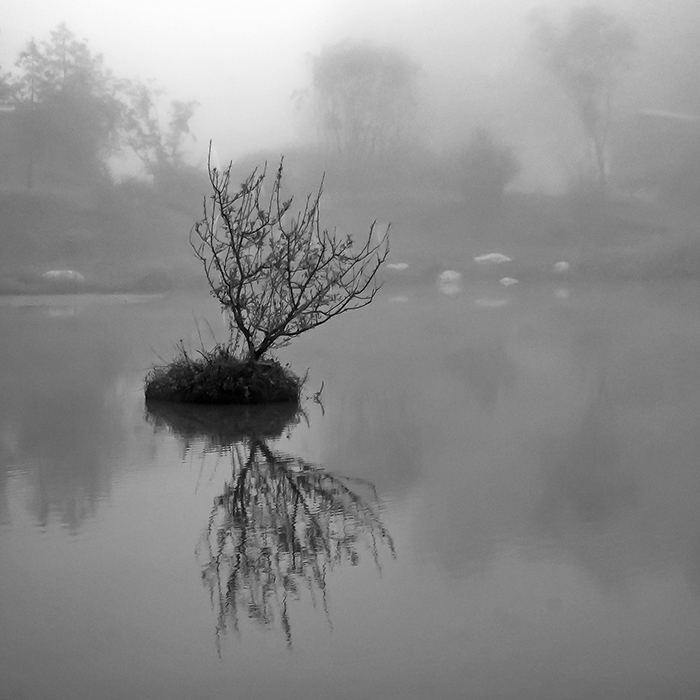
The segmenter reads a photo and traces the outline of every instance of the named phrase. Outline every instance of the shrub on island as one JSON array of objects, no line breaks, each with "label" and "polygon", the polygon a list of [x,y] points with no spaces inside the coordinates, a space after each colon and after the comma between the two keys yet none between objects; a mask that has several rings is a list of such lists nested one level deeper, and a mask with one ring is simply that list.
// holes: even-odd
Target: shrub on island
[{"label": "shrub on island", "polygon": [[178,356],[168,364],[154,367],[146,378],[145,396],[147,400],[208,404],[254,404],[298,401],[303,381],[287,368],[274,359],[249,362],[236,356],[228,346],[218,345],[211,350],[200,350],[195,357],[188,354],[181,345]]},{"label": "shrub on island", "polygon": [[193,403],[224,404],[250,404],[298,400],[303,381],[270,355],[275,349],[287,346],[294,338],[350,310],[362,308],[372,302],[380,287],[375,276],[388,255],[388,230],[377,240],[374,222],[364,242],[356,246],[350,236],[340,238],[320,225],[321,184],[315,196],[309,195],[301,211],[294,215],[290,213],[292,199],[282,197],[282,160],[270,185],[266,181],[266,170],[253,172],[235,191],[230,191],[232,163],[222,172],[212,166],[210,153],[208,172],[213,193],[204,203],[204,216],[191,230],[190,243],[197,259],[202,263],[210,291],[226,315],[230,332],[229,343],[207,351],[203,349],[193,358],[180,344],[180,354],[170,364],[153,368],[145,381],[146,398]]}]

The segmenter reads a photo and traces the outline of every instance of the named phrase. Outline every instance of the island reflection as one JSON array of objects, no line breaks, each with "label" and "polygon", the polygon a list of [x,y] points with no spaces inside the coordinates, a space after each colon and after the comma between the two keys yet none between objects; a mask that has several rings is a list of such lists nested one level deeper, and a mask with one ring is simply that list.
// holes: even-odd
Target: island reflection
[{"label": "island reflection", "polygon": [[320,604],[330,624],[326,579],[328,572],[345,565],[358,566],[362,553],[369,553],[377,570],[381,571],[380,557],[385,551],[395,558],[394,542],[380,519],[381,504],[373,484],[365,480],[335,475],[296,456],[277,451],[269,443],[297,425],[301,415],[296,406],[285,404],[248,407],[208,407],[148,402],[147,417],[156,428],[172,431],[189,448],[197,441],[204,441],[205,450],[231,457],[231,475],[214,501],[197,554],[204,584],[208,588],[216,618],[216,643],[220,654],[222,638],[230,629],[239,635],[241,615],[263,628],[281,627],[288,647],[293,646],[289,604],[307,596],[314,608]]}]

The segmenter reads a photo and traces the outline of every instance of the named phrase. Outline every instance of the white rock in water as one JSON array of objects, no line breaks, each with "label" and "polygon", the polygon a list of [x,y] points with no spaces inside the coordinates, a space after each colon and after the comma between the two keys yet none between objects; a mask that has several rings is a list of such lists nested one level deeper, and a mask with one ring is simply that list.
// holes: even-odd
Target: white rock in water
[{"label": "white rock in water", "polygon": [[559,261],[554,264],[553,269],[557,272],[564,272],[570,269],[570,264],[564,261]]},{"label": "white rock in water", "polygon": [[439,282],[455,282],[461,280],[461,273],[453,270],[446,270],[441,272],[439,276]]},{"label": "white rock in water", "polygon": [[518,280],[513,278],[507,277],[505,277],[500,280],[499,279],[500,285],[501,284],[507,287],[518,283]]},{"label": "white rock in water", "polygon": [[452,282],[450,283],[443,283],[438,286],[439,290],[444,294],[449,296],[453,296],[458,294],[462,291],[461,284]]},{"label": "white rock in water", "polygon": [[438,289],[444,294],[452,296],[462,292],[461,281],[462,274],[453,270],[446,270],[439,274],[437,283]]},{"label": "white rock in water", "polygon": [[513,260],[509,257],[499,253],[490,253],[473,258],[475,262],[483,264],[500,263],[509,262]]},{"label": "white rock in water", "polygon": [[84,276],[79,272],[72,270],[51,270],[46,272],[41,276],[45,279],[54,280],[65,280],[79,282],[84,282]]},{"label": "white rock in water", "polygon": [[408,268],[410,266],[406,263],[389,263],[385,266],[389,269],[400,270],[404,270]]}]

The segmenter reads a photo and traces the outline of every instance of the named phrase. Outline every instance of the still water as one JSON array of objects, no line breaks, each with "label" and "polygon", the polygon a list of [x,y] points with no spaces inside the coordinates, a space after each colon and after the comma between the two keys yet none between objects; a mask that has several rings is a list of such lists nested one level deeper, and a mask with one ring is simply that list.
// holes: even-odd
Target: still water
[{"label": "still water", "polygon": [[171,356],[180,338],[193,350],[223,327],[213,300],[193,297],[0,297],[0,700],[336,699],[666,700],[700,698],[700,286],[694,284],[556,288],[481,284],[445,293],[430,287],[384,290],[371,307],[318,329],[281,353],[299,374],[309,368],[308,397],[323,387],[320,403],[308,398],[304,416],[210,413],[144,405],[141,380],[151,363]]}]

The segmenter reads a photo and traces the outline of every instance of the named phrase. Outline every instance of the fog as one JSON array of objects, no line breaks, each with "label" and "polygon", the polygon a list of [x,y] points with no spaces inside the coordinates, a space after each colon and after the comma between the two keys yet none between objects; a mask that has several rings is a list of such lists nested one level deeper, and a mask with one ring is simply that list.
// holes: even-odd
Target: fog
[{"label": "fog", "polygon": [[[596,5],[577,1],[487,0],[262,0],[256,3],[211,0],[175,6],[164,1],[7,0],[0,23],[0,77],[13,73],[5,97],[0,188],[5,197],[6,262],[90,270],[88,240],[95,242],[93,260],[161,261],[161,251],[177,234],[176,257],[190,259],[184,235],[201,209],[209,142],[219,164],[237,160],[240,172],[287,155],[294,192],[316,186],[323,172],[331,198],[334,187],[355,204],[331,212],[341,229],[356,226],[360,215],[395,222],[394,250],[424,237],[416,221],[427,219],[436,236],[456,244],[463,221],[472,220],[471,243],[502,245],[498,231],[518,233],[522,211],[504,208],[504,194],[556,196],[569,194],[582,180],[609,179],[608,192],[673,206],[673,217],[635,208],[632,226],[680,229],[674,219],[699,200],[700,151],[695,145],[696,120],[700,112],[700,53],[695,39],[700,29],[700,6],[693,0],[674,0],[673,9],[658,0],[607,0]],[[167,145],[170,101],[196,104],[172,163],[158,173],[143,162],[147,139],[142,131],[141,154],[129,141],[135,126],[113,128],[97,146],[86,146],[81,130],[73,128],[74,147],[63,139],[74,118],[53,114],[64,126],[27,126],[16,106],[29,105],[27,66],[14,66],[19,54],[33,38],[41,48],[61,23],[117,78],[155,89],[160,146]],[[599,7],[630,34],[633,43],[614,72],[609,105],[599,91],[593,98],[604,125],[586,126],[586,108],[545,57],[533,34],[542,18],[562,37],[576,7]],[[349,81],[366,102],[334,132],[326,94],[313,83],[315,67],[326,51],[341,46],[390,52],[411,74],[403,98],[397,98],[391,78],[380,89],[366,90],[356,72]],[[550,245],[546,231],[566,231],[569,244],[592,239],[586,232],[607,230],[608,222],[583,220],[593,210],[585,204],[563,213],[561,200],[548,215],[540,205],[530,225],[532,250]],[[60,198],[66,208],[58,236],[42,251],[46,236],[26,234],[47,230],[41,202],[28,220],[21,201],[34,194]],[[106,191],[105,162],[118,184],[133,175],[150,177],[154,192]],[[440,201],[456,206],[442,225],[429,210]],[[83,146],[93,151],[80,167],[66,166]],[[10,99],[13,78],[24,75],[25,93]],[[365,144],[336,142],[359,128]],[[386,69],[375,52],[372,79]],[[344,110],[358,100],[344,87]],[[484,222],[485,209],[502,217]],[[93,218],[73,211],[76,207],[91,210]],[[109,138],[122,138],[115,153]],[[365,201],[382,191],[383,201]],[[127,95],[121,107],[134,108]],[[365,161],[352,163],[359,150]],[[533,198],[519,208],[537,206]]]},{"label": "fog", "polygon": [[[467,126],[486,121],[522,150],[527,162],[525,170],[534,184],[552,184],[557,154],[542,155],[542,136],[536,128],[560,117],[563,99],[546,82],[529,52],[527,15],[535,8],[549,5],[555,16],[563,16],[565,7],[583,4],[567,0],[545,3],[528,0],[328,0],[263,0],[255,3],[220,0],[174,4],[163,0],[131,1],[105,0],[95,3],[84,0],[6,0],[0,25],[0,67],[11,68],[19,50],[33,37],[40,42],[61,21],[79,38],[88,40],[91,51],[104,54],[105,64],[121,77],[156,81],[172,98],[197,101],[200,106],[191,125],[198,141],[191,148],[195,161],[202,161],[210,138],[222,153],[232,157],[261,148],[280,149],[304,135],[304,116],[295,106],[292,95],[310,84],[309,56],[324,46],[347,38],[397,46],[420,65],[421,115],[431,142],[441,147],[466,138]],[[623,15],[638,33],[639,51],[626,88],[635,85],[640,106],[663,108],[663,104],[641,105],[644,92],[652,99],[664,77],[659,68],[681,49],[674,32],[687,33],[700,14],[693,3],[678,1],[679,13],[668,13],[669,5],[658,0],[610,0],[601,6]]]},{"label": "fog", "polygon": [[[601,0],[602,13],[583,0],[202,0],[4,0],[0,17],[0,632],[0,698],[191,700],[195,697],[318,698],[651,700],[700,698],[700,371],[700,2],[693,0]],[[188,383],[201,357],[210,359],[228,401],[226,347],[260,359],[261,375],[279,363],[305,379],[300,415],[275,411],[270,429],[255,411],[203,411],[173,403],[156,406],[145,388],[177,365]],[[284,180],[256,180],[251,172],[272,174],[284,153]],[[206,172],[209,142],[217,172]]]}]

